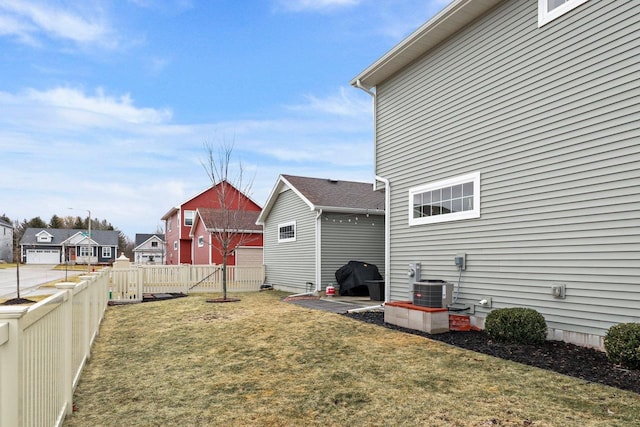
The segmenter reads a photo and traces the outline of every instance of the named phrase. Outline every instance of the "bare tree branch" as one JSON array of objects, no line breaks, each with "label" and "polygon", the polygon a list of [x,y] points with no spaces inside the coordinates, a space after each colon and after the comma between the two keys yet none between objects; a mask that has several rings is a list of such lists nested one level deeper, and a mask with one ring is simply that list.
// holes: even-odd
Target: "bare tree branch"
[{"label": "bare tree branch", "polygon": [[[210,142],[204,142],[205,158],[201,163],[212,183],[216,200],[213,209],[199,209],[199,213],[207,226],[207,230],[213,238],[215,245],[223,261],[223,298],[227,299],[227,279],[226,270],[228,258],[238,246],[242,246],[256,238],[251,233],[252,228],[255,232],[255,217],[247,207],[252,201],[248,198],[252,191],[252,180],[248,183],[244,182],[244,169],[242,163],[238,161],[237,166],[232,163],[232,157],[234,146],[233,142],[223,141],[217,148]],[[230,176],[232,167],[236,172],[235,176]]]}]

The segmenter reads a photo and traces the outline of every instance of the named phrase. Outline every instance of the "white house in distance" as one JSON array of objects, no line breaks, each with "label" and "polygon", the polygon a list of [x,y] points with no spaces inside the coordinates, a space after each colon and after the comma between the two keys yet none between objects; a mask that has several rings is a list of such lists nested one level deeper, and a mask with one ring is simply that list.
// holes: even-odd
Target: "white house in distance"
[{"label": "white house in distance", "polygon": [[13,225],[6,221],[0,218],[0,261],[9,262],[13,262]]},{"label": "white house in distance", "polygon": [[264,261],[266,272],[266,282],[278,289],[294,292],[318,292],[326,288],[328,284],[336,281],[335,271],[350,261],[361,261],[376,265],[384,275],[384,194],[373,191],[372,183],[366,183],[285,175],[280,175],[256,223],[263,225],[264,245]]},{"label": "white house in distance", "polygon": [[160,233],[150,234],[139,234],[137,233],[135,237],[135,246],[133,250],[134,258],[134,263],[141,264],[164,264],[165,258],[165,235]]},{"label": "white house in distance", "polygon": [[[547,319],[549,338],[602,348],[605,334],[615,323],[640,322],[640,59],[640,1],[595,0],[533,1],[507,0],[456,0],[354,78],[350,84],[368,92],[374,101],[375,127],[375,171],[379,188],[385,188],[388,201],[390,284],[387,301],[408,300],[412,283],[406,278],[409,265],[421,264],[421,279],[441,279],[458,285],[458,302],[469,306],[473,324],[481,327],[490,309],[518,306],[536,309]],[[466,262],[462,271],[454,264],[457,256]]]},{"label": "white house in distance", "polygon": [[104,265],[113,263],[117,256],[119,231],[106,230],[93,230],[89,236],[88,230],[68,229],[32,228],[27,228],[20,241],[21,261],[27,264],[60,264],[66,262],[81,264]]}]

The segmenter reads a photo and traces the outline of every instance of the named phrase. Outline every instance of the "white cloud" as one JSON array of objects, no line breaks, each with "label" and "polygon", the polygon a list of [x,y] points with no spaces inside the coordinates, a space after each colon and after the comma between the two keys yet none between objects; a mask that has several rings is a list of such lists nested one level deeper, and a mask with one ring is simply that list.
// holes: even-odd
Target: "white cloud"
[{"label": "white cloud", "polygon": [[308,111],[339,116],[360,116],[371,111],[371,100],[361,96],[357,93],[355,89],[348,87],[341,87],[338,92],[325,98],[319,98],[313,95],[306,95],[307,104],[298,105],[290,107],[292,110],[303,111]]},{"label": "white cloud", "polygon": [[352,7],[358,5],[361,0],[277,0],[278,9],[293,12],[316,11],[323,11],[347,7]]},{"label": "white cloud", "polygon": [[53,214],[64,215],[68,206],[91,209],[96,218],[106,219],[131,237],[137,232],[154,232],[162,215],[172,207],[206,188],[210,183],[201,163],[205,156],[203,144],[206,140],[234,139],[234,159],[242,161],[247,177],[255,177],[253,199],[263,204],[279,173],[369,181],[372,175],[372,123],[370,98],[356,89],[340,88],[326,98],[308,95],[300,106],[287,106],[272,116],[259,120],[190,124],[172,123],[170,110],[139,106],[129,94],[114,96],[99,88],[90,93],[75,88],[57,87],[46,90],[29,89],[16,93],[0,92],[0,153],[0,170],[4,171],[0,186],[3,197],[3,212],[13,219],[26,219],[40,215],[46,222]]},{"label": "white cloud", "polygon": [[[170,121],[172,114],[168,109],[138,108],[133,105],[133,101],[129,94],[125,94],[118,97],[107,95],[103,89],[98,88],[93,95],[89,95],[80,90],[66,87],[58,87],[43,91],[29,89],[19,94],[13,95],[8,93],[0,92],[0,102],[12,106],[12,110],[7,113],[14,116],[15,121],[25,121],[31,123],[35,120],[44,122],[53,127],[114,127],[117,123],[140,124],[158,124]],[[31,111],[29,115],[23,115],[25,110]]]},{"label": "white cloud", "polygon": [[104,15],[99,8],[90,8],[84,9],[77,6],[81,4],[85,7],[91,3],[77,3],[75,9],[52,6],[49,2],[12,0],[2,0],[0,4],[0,23],[5,24],[0,32],[2,34],[15,36],[22,42],[36,45],[41,38],[49,38],[66,40],[81,45],[98,45],[104,47],[113,48],[117,47],[117,40]]}]

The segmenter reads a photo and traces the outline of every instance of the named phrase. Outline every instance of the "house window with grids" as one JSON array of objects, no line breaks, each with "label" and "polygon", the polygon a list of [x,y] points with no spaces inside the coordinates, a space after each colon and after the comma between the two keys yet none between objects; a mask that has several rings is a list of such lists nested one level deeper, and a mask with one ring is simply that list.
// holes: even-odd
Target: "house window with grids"
[{"label": "house window with grids", "polygon": [[480,217],[480,173],[476,172],[471,174],[432,183],[409,189],[409,225],[417,225],[442,222],[465,219],[476,218]]},{"label": "house window with grids", "polygon": [[296,240],[296,222],[294,221],[292,222],[284,223],[278,225],[278,242],[288,242]]},{"label": "house window with grids", "polygon": [[538,26],[540,27],[550,22],[589,0],[538,0]]}]

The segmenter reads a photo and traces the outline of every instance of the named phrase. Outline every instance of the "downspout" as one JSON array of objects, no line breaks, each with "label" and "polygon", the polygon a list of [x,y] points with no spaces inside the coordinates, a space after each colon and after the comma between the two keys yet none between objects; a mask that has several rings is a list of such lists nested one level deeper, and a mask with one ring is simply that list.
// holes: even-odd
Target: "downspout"
[{"label": "downspout", "polygon": [[390,181],[386,178],[377,175],[377,172],[375,167],[377,148],[377,130],[376,126],[377,120],[377,97],[376,93],[364,87],[359,78],[354,85],[368,94],[372,97],[373,109],[373,121],[374,133],[373,137],[374,147],[374,172],[376,181],[384,183],[385,187],[385,233],[384,231],[385,244],[384,254],[385,260],[385,289],[384,304],[390,300],[390,223],[389,219],[390,211],[390,202],[391,192]]},{"label": "downspout", "polygon": [[322,288],[321,281],[321,270],[322,266],[321,255],[321,235],[322,237],[321,228],[322,221],[321,217],[324,210],[319,209],[316,216],[316,227],[315,246],[316,258],[315,262],[316,274],[316,280],[315,292],[320,293]]},{"label": "downspout", "polygon": [[384,255],[385,259],[385,296],[384,303],[389,302],[390,298],[390,221],[389,217],[390,209],[390,200],[391,194],[390,181],[383,177],[376,175],[375,179],[378,181],[383,182],[385,186],[385,229],[384,233],[385,243]]}]

